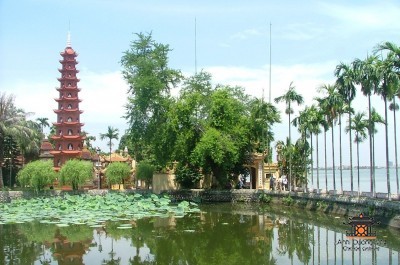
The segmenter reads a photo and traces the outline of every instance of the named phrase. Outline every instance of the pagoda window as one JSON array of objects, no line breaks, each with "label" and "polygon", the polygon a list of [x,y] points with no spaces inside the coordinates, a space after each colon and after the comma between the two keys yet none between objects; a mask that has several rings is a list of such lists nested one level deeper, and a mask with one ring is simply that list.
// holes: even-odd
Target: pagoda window
[{"label": "pagoda window", "polygon": [[72,107],[72,105],[70,103],[68,106],[68,109],[71,109]]},{"label": "pagoda window", "polygon": [[71,93],[68,93],[68,98],[71,98],[72,97]]},{"label": "pagoda window", "polygon": [[60,121],[61,124],[63,122],[63,118],[61,116]]},{"label": "pagoda window", "polygon": [[59,144],[58,149],[59,150],[61,150],[61,144]]},{"label": "pagoda window", "polygon": [[68,87],[71,87],[71,83],[68,83]]},{"label": "pagoda window", "polygon": [[68,77],[71,77],[71,74],[68,74]]},{"label": "pagoda window", "polygon": [[61,164],[60,158],[59,160],[58,158],[57,166],[60,166]]},{"label": "pagoda window", "polygon": [[59,131],[59,135],[61,136],[62,135],[62,131],[60,129]]},{"label": "pagoda window", "polygon": [[69,116],[67,121],[69,122],[72,122],[72,118],[70,117]]},{"label": "pagoda window", "polygon": [[72,135],[72,133],[73,133],[71,129],[68,129],[68,135]]},{"label": "pagoda window", "polygon": [[68,145],[68,150],[73,150],[73,146],[70,142]]}]

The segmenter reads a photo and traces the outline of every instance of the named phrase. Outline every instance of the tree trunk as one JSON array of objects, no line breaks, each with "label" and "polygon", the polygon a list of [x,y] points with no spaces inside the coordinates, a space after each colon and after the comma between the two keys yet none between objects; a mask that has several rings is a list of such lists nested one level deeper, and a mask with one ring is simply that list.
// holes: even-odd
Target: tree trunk
[{"label": "tree trunk", "polygon": [[352,141],[351,120],[351,114],[349,111],[349,137],[350,161],[350,168],[351,186],[351,193],[353,196],[353,189],[354,191],[353,184],[353,170],[352,153]]},{"label": "tree trunk", "polygon": [[333,122],[332,120],[331,125],[332,130],[331,134],[332,152],[332,169],[333,177],[332,175],[333,182],[333,186],[334,194],[336,194],[336,188],[335,171],[335,154],[334,135],[334,129]]},{"label": "tree trunk", "polygon": [[[289,191],[290,193],[292,190],[292,175],[291,177],[292,171],[292,164],[291,166],[292,158],[292,154],[290,151],[289,156],[289,175],[288,179]],[[289,102],[289,144],[291,147],[291,119],[290,110],[291,112],[290,105],[290,100]]]},{"label": "tree trunk", "polygon": [[341,114],[339,117],[339,144],[340,162],[340,179],[341,189],[341,193],[343,193],[343,172],[342,155],[342,129]]},{"label": "tree trunk", "polygon": [[324,129],[324,160],[325,176],[325,187],[326,193],[328,193],[327,172],[327,153],[326,142],[327,144],[326,136],[326,132]]},{"label": "tree trunk", "polygon": [[312,135],[313,137],[312,133],[310,133],[311,145],[311,182],[313,190],[314,188],[314,180],[313,175],[314,177],[313,164],[313,144]]},{"label": "tree trunk", "polygon": [[373,134],[371,126],[371,96],[372,95],[368,94],[368,108],[369,124],[368,128],[369,138],[369,147],[370,165],[370,191],[372,194],[374,198],[375,196],[375,192],[373,183],[374,181],[374,175],[373,162],[372,151],[373,153],[372,146],[372,134]]},{"label": "tree trunk", "polygon": [[[358,189],[358,196],[360,196],[360,176],[359,161],[359,144],[358,140],[356,144],[357,150],[357,173]],[[358,138],[358,133],[356,133],[356,138]]]},{"label": "tree trunk", "polygon": [[317,167],[317,191],[318,195],[320,193],[319,180],[319,152],[318,148],[319,150],[318,145],[318,134],[316,134],[316,151]]},{"label": "tree trunk", "polygon": [[396,106],[395,95],[393,98],[393,107],[394,105],[393,112],[394,132],[394,136],[395,158],[395,168],[396,178],[397,194],[399,194],[399,182],[398,167],[397,150],[397,138],[396,121]]},{"label": "tree trunk", "polygon": [[384,99],[385,113],[385,144],[386,148],[385,152],[386,156],[386,169],[387,181],[387,185],[388,199],[391,200],[391,192],[390,181],[389,162],[389,157],[388,138],[388,129],[387,110],[387,99],[385,95]]}]

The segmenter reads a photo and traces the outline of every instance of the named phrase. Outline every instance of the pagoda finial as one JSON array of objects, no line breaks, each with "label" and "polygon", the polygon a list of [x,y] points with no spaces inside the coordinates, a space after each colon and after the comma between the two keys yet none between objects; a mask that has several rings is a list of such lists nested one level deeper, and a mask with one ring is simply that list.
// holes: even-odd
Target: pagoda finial
[{"label": "pagoda finial", "polygon": [[66,47],[71,47],[71,36],[70,31],[68,31],[67,38],[67,43]]}]

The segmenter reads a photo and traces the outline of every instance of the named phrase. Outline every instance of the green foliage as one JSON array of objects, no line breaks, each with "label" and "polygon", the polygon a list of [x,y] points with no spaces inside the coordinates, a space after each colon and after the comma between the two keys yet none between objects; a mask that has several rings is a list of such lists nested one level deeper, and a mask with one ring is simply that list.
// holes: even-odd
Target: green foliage
[{"label": "green foliage", "polygon": [[272,201],[272,197],[269,195],[265,193],[261,193],[259,196],[259,201],[263,203],[267,203],[267,204],[271,202]]},{"label": "green foliage", "polygon": [[193,188],[198,184],[202,177],[202,176],[199,169],[189,165],[183,165],[179,164],[176,169],[175,174],[176,178],[175,176],[176,181],[180,184],[182,188]]},{"label": "green foliage", "polygon": [[[4,204],[0,204],[0,223],[30,222],[34,220],[40,220],[40,223],[47,224],[55,224],[60,227],[68,227],[70,223],[71,225],[87,224],[96,227],[100,223],[104,223],[109,220],[115,220],[118,218],[131,218],[127,220],[135,220],[155,215],[156,214],[167,216],[171,213],[182,216],[189,212],[199,212],[197,205],[193,203],[183,202],[173,206],[168,196],[158,196],[154,194],[145,197],[139,194],[109,193],[104,196],[82,195],[77,195],[71,196],[67,194],[62,197],[57,197],[24,199],[12,200],[11,203]],[[69,233],[76,235],[73,228]]]},{"label": "green foliage", "polygon": [[141,161],[143,162],[138,163],[136,170],[136,178],[142,180],[144,180],[147,184],[148,186],[151,182],[152,183],[153,174],[154,172],[154,168],[150,163],[146,161]]},{"label": "green foliage", "polygon": [[294,145],[289,143],[288,138],[285,145],[281,140],[278,143],[280,151],[278,152],[279,158],[278,164],[280,171],[281,169],[282,174],[289,175],[289,167],[291,164],[291,180],[293,184],[300,185],[306,182],[305,176],[309,169],[310,161],[309,157],[311,153],[311,149],[306,139],[300,137]]},{"label": "green foliage", "polygon": [[77,190],[79,186],[79,185],[83,185],[86,181],[92,178],[92,175],[93,167],[91,162],[74,159],[67,161],[61,168],[59,173],[60,177],[60,183],[63,185],[67,184],[71,185],[73,190]]},{"label": "green foliage", "polygon": [[153,40],[151,34],[137,33],[137,39],[132,42],[129,49],[124,54],[121,60],[122,67],[124,68],[123,75],[130,87],[128,91],[128,102],[126,105],[126,118],[129,124],[129,129],[130,139],[133,144],[133,152],[138,161],[145,159],[152,159],[159,164],[164,164],[167,160],[168,150],[164,150],[160,148],[163,144],[164,138],[160,137],[165,129],[167,113],[174,99],[170,95],[170,89],[176,87],[181,79],[181,72],[168,67],[168,54],[171,50],[168,45],[157,43]]},{"label": "green foliage", "polygon": [[109,164],[107,168],[105,173],[107,180],[108,184],[116,184],[123,183],[126,178],[130,176],[131,172],[131,168],[130,167],[127,163],[118,162],[114,162],[110,164]]},{"label": "green foliage", "polygon": [[283,197],[282,199],[282,203],[285,205],[289,206],[294,204],[294,200],[290,195],[286,197]]},{"label": "green foliage", "polygon": [[48,160],[48,161],[39,160],[32,162],[28,163],[23,169],[19,171],[17,177],[20,184],[24,187],[31,187],[37,191],[43,190],[46,186],[51,185],[56,178],[56,174],[54,170],[53,171],[53,166],[52,161]]}]

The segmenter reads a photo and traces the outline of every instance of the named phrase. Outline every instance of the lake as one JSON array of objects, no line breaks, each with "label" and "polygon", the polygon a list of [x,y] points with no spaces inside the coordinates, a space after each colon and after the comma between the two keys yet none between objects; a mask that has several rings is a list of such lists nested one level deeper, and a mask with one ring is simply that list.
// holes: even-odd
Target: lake
[{"label": "lake", "polygon": [[[376,168],[375,171],[375,182],[376,192],[387,193],[387,183],[386,168]],[[370,169],[361,168],[360,171],[360,190],[366,192],[370,192]],[[342,171],[343,179],[343,190],[347,191],[351,191],[351,183],[350,170],[347,169]],[[393,194],[397,192],[396,173],[395,168],[390,168],[389,171],[390,175],[391,193]],[[319,185],[320,189],[326,189],[325,176],[325,169],[319,169]],[[333,190],[333,169],[327,169],[327,182],[328,190]],[[317,188],[317,170],[314,168],[313,173],[314,181],[311,180],[311,174],[308,178],[309,187]],[[353,188],[355,191],[358,189],[357,176],[357,169],[353,169]],[[340,170],[336,168],[335,173],[336,185],[336,189],[339,190],[340,188]],[[398,170],[399,174],[400,174],[400,169]]]},{"label": "lake", "polygon": [[372,226],[378,237],[374,240],[351,240],[346,237],[346,231],[351,230],[351,226],[343,223],[348,221],[345,217],[333,216],[285,207],[275,207],[266,205],[221,203],[200,205],[201,212],[188,214],[183,217],[172,217],[166,218],[154,217],[135,220],[124,220],[102,223],[96,226],[80,225],[72,225],[68,227],[58,227],[54,224],[35,222],[19,224],[0,224],[0,249],[0,264],[161,264],[316,264],[400,264],[400,231],[380,225]]}]

